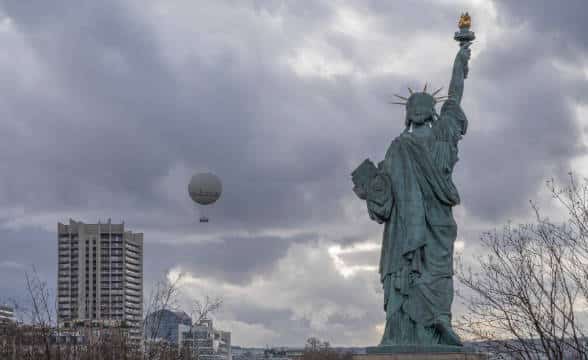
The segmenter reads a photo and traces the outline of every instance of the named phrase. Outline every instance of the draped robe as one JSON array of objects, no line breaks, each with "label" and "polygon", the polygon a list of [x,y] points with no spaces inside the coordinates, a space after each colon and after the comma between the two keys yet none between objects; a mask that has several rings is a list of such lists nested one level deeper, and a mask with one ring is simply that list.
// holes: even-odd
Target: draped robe
[{"label": "draped robe", "polygon": [[406,130],[391,143],[384,160],[377,166],[381,176],[375,190],[371,189],[367,201],[370,217],[385,224],[379,269],[384,290],[384,308],[386,312],[386,325],[382,345],[429,344],[445,344],[442,334],[438,333],[434,324],[440,321],[451,326],[451,305],[453,298],[453,247],[457,234],[457,227],[452,214],[452,207],[460,203],[459,194],[451,178],[453,168],[457,160],[457,144],[467,130],[467,119],[460,106],[454,100],[450,99],[444,103],[439,118],[432,123],[432,127],[426,136],[418,136]]}]

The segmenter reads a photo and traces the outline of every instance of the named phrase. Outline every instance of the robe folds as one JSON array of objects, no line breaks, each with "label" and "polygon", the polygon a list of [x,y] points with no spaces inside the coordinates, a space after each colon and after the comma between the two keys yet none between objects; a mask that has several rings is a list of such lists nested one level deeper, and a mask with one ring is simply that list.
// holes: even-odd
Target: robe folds
[{"label": "robe folds", "polygon": [[424,343],[441,345],[444,341],[433,325],[437,322],[450,322],[453,296],[453,247],[457,234],[457,228],[451,208],[460,202],[459,194],[451,178],[453,168],[457,160],[457,144],[467,130],[467,120],[459,105],[450,98],[443,106],[439,118],[433,122],[430,132],[424,137],[405,131],[392,142],[383,161],[378,164],[378,175],[369,185],[367,200],[368,210],[371,218],[385,224],[379,270],[384,290],[384,307],[387,314],[386,327],[382,343],[390,345]]}]

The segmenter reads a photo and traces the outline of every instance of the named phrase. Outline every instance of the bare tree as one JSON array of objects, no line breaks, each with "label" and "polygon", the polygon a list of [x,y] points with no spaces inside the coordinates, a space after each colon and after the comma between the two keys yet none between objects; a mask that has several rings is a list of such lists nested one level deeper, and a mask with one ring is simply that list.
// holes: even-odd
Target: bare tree
[{"label": "bare tree", "polygon": [[23,306],[17,301],[13,301],[13,307],[21,313],[26,310],[29,314],[27,321],[12,322],[0,325],[0,350],[2,359],[25,360],[50,359],[61,360],[109,360],[116,359],[137,360],[142,358],[138,348],[129,346],[129,340],[127,329],[121,327],[99,328],[85,328],[80,330],[85,336],[85,342],[71,342],[72,338],[79,339],[75,336],[78,331],[64,332],[57,327],[56,310],[53,306],[56,302],[45,282],[34,267],[30,271],[26,271],[24,275],[25,284],[28,295],[27,305]]},{"label": "bare tree", "polygon": [[181,281],[185,277],[185,273],[180,273],[176,276],[172,278],[171,271],[167,270],[164,274],[163,278],[156,282],[152,290],[145,309],[144,320],[144,331],[146,338],[145,359],[163,358],[163,353],[168,353],[169,344],[159,342],[157,338],[159,334],[164,313],[165,310],[173,310],[177,308],[177,302],[180,289]]},{"label": "bare tree", "polygon": [[[25,284],[29,297],[26,307],[15,301],[13,306],[21,313],[26,310],[29,314],[27,323],[17,322],[0,326],[0,358],[19,360],[111,360],[115,359],[130,360],[148,359],[167,360],[192,360],[198,358],[198,351],[181,351],[177,344],[157,342],[143,350],[129,338],[128,328],[124,324],[114,325],[100,324],[100,328],[84,327],[63,331],[57,328],[56,309],[57,302],[46,283],[34,267],[25,273]],[[160,310],[175,310],[178,306],[178,298],[184,273],[173,277],[167,272],[164,278],[155,284],[146,308],[146,314],[155,314],[150,322],[145,322],[144,326],[149,326],[148,333],[153,341],[158,336],[162,318]],[[221,299],[208,297],[202,300],[196,300],[193,304],[193,316],[198,324],[219,309],[222,303]],[[78,335],[82,335],[82,342],[70,340]]]},{"label": "bare tree", "polygon": [[197,299],[193,301],[193,309],[191,315],[192,319],[195,324],[200,324],[204,320],[209,318],[209,316],[218,311],[221,307],[223,302],[222,299],[218,297],[212,298],[210,296],[206,295],[204,299],[202,300]]},{"label": "bare tree", "polygon": [[[212,336],[212,338],[207,340],[198,338],[198,334],[197,333],[194,339],[193,326],[202,326],[204,321],[210,319],[211,315],[219,311],[222,305],[222,299],[218,297],[213,298],[207,295],[202,300],[198,299],[193,300],[191,315],[193,324],[188,335],[193,338],[192,346],[189,347],[181,346],[182,350],[182,355],[186,358],[197,359],[200,357],[201,349],[200,341],[214,341],[214,333],[210,332],[209,331],[208,336]],[[214,329],[208,329],[211,331]]]},{"label": "bare tree", "polygon": [[531,206],[536,216],[536,223],[514,226],[508,223],[501,232],[489,232],[482,235],[481,241],[484,251],[476,259],[479,268],[466,267],[459,257],[456,276],[470,295],[461,294],[469,313],[459,321],[458,326],[465,335],[486,345],[489,350],[510,354],[520,359],[562,359],[567,358],[588,359],[588,350],[585,334],[585,324],[580,317],[588,303],[588,211],[588,180],[579,184],[571,173],[569,183],[564,187],[558,187],[553,180],[547,181],[547,187],[554,200],[567,211],[567,219],[561,223],[556,223],[541,215],[540,209],[532,202]]},{"label": "bare tree", "polygon": [[333,349],[328,341],[322,341],[315,337],[309,337],[306,342],[302,360],[351,360],[353,357],[351,352],[343,352]]},{"label": "bare tree", "polygon": [[46,282],[40,278],[36,269],[33,265],[31,272],[25,271],[25,277],[27,290],[30,297],[31,309],[31,318],[33,326],[39,331],[37,335],[43,343],[45,351],[45,359],[50,360],[51,358],[51,350],[50,337],[53,325],[52,309],[56,307],[51,305],[56,303],[55,301],[51,301],[51,296]]}]

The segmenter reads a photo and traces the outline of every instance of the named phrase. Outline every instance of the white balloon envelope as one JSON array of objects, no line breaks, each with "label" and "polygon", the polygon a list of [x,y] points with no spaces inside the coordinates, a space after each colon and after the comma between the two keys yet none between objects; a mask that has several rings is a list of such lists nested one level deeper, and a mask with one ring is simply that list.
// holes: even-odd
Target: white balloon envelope
[{"label": "white balloon envelope", "polygon": [[222,193],[222,184],[219,178],[215,175],[211,173],[200,173],[193,175],[188,186],[188,191],[190,196],[193,201],[201,205],[208,205],[217,201]]}]

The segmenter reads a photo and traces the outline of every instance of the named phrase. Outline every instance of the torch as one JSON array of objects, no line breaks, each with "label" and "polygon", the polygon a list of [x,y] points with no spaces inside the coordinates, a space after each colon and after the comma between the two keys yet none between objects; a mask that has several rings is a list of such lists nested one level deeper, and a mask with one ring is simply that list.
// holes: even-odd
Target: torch
[{"label": "torch", "polygon": [[[474,32],[470,31],[471,23],[471,18],[467,11],[461,14],[458,24],[459,31],[455,32],[454,36],[454,40],[458,41],[461,47],[469,47],[475,38]],[[464,74],[464,78],[467,78],[467,66]]]}]

